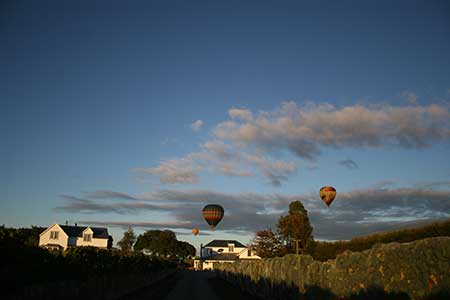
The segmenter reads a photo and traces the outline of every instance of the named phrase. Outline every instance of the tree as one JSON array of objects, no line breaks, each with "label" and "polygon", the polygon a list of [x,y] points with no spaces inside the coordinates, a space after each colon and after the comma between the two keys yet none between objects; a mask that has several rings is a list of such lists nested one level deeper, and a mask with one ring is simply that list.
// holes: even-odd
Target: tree
[{"label": "tree", "polygon": [[166,255],[175,254],[177,245],[177,240],[174,232],[167,230],[162,231],[160,230],[148,230],[143,234],[139,236],[136,242],[135,246],[135,250],[146,250],[152,254],[166,256]]},{"label": "tree", "polygon": [[12,240],[24,245],[37,247],[39,242],[39,236],[46,228],[34,226],[30,228],[7,228],[3,225],[4,226],[0,226],[0,241],[5,239]]},{"label": "tree", "polygon": [[130,227],[126,232],[125,230],[123,237],[117,244],[121,249],[124,252],[131,252],[134,244],[136,240],[136,236],[132,228]]},{"label": "tree", "polygon": [[289,252],[295,252],[295,244],[294,240],[299,240],[300,246],[306,253],[310,253],[314,244],[312,233],[312,228],[310,224],[307,211],[303,205],[300,201],[292,201],[289,206],[289,211],[288,215],[280,217],[277,225],[277,229],[278,233],[285,244],[289,248]]},{"label": "tree", "polygon": [[263,257],[261,258],[266,258],[285,255],[287,251],[286,247],[282,244],[281,240],[275,235],[271,229],[266,229],[268,230],[263,230],[256,232],[255,236],[250,245],[251,249],[255,250],[258,256]]},{"label": "tree", "polygon": [[196,250],[194,246],[186,242],[182,241],[178,241],[177,250],[177,255],[181,258],[186,258],[195,256],[196,252]]},{"label": "tree", "polygon": [[289,208],[289,213],[290,215],[294,214],[298,214],[299,213],[305,215],[307,215],[307,211],[304,207],[302,203],[299,201],[294,201],[290,203]]},{"label": "tree", "polygon": [[186,242],[178,241],[174,232],[167,230],[162,231],[160,230],[148,230],[143,234],[139,236],[136,242],[134,249],[139,251],[144,249],[154,255],[184,258],[195,255],[195,247]]}]

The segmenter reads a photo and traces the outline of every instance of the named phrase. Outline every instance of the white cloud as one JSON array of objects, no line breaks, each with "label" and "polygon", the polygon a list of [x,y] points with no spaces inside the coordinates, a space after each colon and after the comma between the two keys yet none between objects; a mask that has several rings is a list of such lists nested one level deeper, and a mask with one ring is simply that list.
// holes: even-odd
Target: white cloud
[{"label": "white cloud", "polygon": [[251,111],[250,111],[246,109],[239,109],[233,108],[228,111],[229,115],[232,119],[237,118],[243,120],[249,121],[253,119],[253,115],[252,115]]},{"label": "white cloud", "polygon": [[190,126],[193,131],[198,131],[202,128],[203,124],[203,121],[201,120],[197,120],[190,125]]},{"label": "white cloud", "polygon": [[134,170],[136,172],[149,175],[152,177],[156,177],[159,178],[160,183],[165,184],[188,183],[195,183],[199,181],[198,172],[202,169],[195,162],[193,159],[193,154],[184,158],[178,159],[165,160],[161,162],[158,166],[154,167],[146,168],[138,168]]},{"label": "white cloud", "polygon": [[236,177],[240,177],[261,176],[267,179],[269,183],[275,186],[280,186],[282,181],[287,179],[289,175],[297,171],[297,167],[294,162],[288,162],[278,159],[273,159],[262,155],[250,154],[235,148],[218,140],[213,140],[205,143],[201,146],[201,151],[188,154],[187,156],[179,159],[173,159],[162,161],[157,167],[143,168],[136,169],[137,172],[159,178],[161,184],[184,184],[197,183],[199,180],[199,173],[202,171]]},{"label": "white cloud", "polygon": [[386,147],[423,148],[431,145],[435,142],[449,141],[450,135],[450,114],[448,108],[440,105],[396,107],[390,106],[367,107],[360,105],[350,106],[339,108],[329,104],[318,105],[312,104],[300,106],[293,102],[283,103],[279,109],[271,112],[263,112],[249,120],[237,120],[227,121],[217,125],[214,130],[215,138],[231,143],[237,147],[254,147],[266,153],[283,150],[287,150],[305,159],[313,159],[319,157],[321,147],[351,147],[356,148],[373,147]]},{"label": "white cloud", "polygon": [[248,163],[256,166],[269,181],[273,186],[280,186],[282,181],[287,179],[289,175],[297,171],[297,166],[292,162],[287,162],[280,160],[270,160],[262,156],[252,155],[245,155],[244,157]]},{"label": "white cloud", "polygon": [[[353,148],[377,148],[396,147],[408,149],[413,148],[425,148],[439,142],[448,142],[450,138],[450,115],[448,106],[432,104],[427,106],[392,106],[388,105],[374,106],[353,105],[339,108],[329,104],[318,105],[310,103],[300,106],[293,102],[284,102],[274,111],[264,111],[254,114],[250,110],[233,108],[229,110],[230,119],[216,125],[212,132],[212,139],[202,144],[199,151],[191,153],[182,158],[162,161],[159,166],[144,169],[147,173],[160,177],[160,182],[165,184],[184,183],[195,183],[199,181],[199,172],[203,171],[241,177],[261,176],[275,186],[279,186],[298,170],[296,161],[286,161],[278,159],[289,153],[299,158],[313,162],[320,156],[322,149],[346,147]],[[350,168],[358,168],[357,164],[351,160],[345,160],[338,163]]]}]

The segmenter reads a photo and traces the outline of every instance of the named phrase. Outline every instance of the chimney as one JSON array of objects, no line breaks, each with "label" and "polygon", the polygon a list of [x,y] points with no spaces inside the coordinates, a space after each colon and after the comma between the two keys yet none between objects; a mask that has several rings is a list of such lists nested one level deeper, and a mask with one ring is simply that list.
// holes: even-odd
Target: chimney
[{"label": "chimney", "polygon": [[74,227],[77,227],[77,223],[73,224],[76,226]]},{"label": "chimney", "polygon": [[68,226],[68,220],[66,220],[65,225]]}]

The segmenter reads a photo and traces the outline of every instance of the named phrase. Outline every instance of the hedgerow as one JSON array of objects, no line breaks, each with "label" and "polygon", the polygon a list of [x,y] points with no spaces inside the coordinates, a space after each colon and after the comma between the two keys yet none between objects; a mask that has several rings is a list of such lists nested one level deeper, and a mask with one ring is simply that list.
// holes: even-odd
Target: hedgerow
[{"label": "hedgerow", "polygon": [[9,231],[6,235],[4,231],[0,230],[0,280],[7,290],[11,291],[26,286],[59,281],[79,280],[84,281],[89,280],[89,278],[101,276],[109,277],[114,276],[125,276],[131,274],[137,275],[141,274],[143,275],[169,268],[176,267],[173,262],[161,259],[157,257],[151,257],[138,253],[123,254],[122,252],[91,247],[78,247],[70,248],[65,251],[49,250],[24,243],[19,237],[14,235]]}]

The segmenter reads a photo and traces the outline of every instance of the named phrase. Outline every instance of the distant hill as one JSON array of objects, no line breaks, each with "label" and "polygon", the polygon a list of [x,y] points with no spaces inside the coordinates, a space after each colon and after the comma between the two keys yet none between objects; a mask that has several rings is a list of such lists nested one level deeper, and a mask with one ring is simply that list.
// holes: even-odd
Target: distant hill
[{"label": "distant hill", "polygon": [[347,241],[338,241],[334,242],[316,241],[313,256],[315,259],[323,261],[329,259],[334,259],[339,254],[347,250],[357,252],[369,249],[377,243],[389,243],[393,242],[404,243],[431,237],[446,236],[450,236],[450,219],[445,221],[435,222],[430,224],[397,230],[377,233],[361,237],[357,237]]}]

